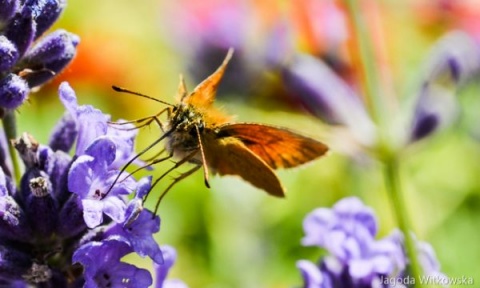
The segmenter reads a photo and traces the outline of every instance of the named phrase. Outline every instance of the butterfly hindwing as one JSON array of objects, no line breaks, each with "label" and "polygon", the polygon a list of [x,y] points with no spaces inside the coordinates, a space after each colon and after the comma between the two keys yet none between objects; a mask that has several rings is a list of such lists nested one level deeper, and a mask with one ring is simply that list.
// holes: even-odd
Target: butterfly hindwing
[{"label": "butterfly hindwing", "polygon": [[279,180],[269,165],[251,151],[239,140],[233,137],[227,137],[220,139],[215,139],[215,135],[209,135],[202,139],[207,165],[213,170],[221,175],[237,175],[259,188],[274,196],[280,197],[284,197],[284,190]]}]

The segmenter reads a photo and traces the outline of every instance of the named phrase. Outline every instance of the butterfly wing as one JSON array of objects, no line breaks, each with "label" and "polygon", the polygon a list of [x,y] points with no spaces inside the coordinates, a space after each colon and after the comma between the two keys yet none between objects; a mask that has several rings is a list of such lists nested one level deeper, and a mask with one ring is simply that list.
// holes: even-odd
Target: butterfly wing
[{"label": "butterfly wing", "polygon": [[328,151],[328,147],[324,144],[315,140],[298,134],[283,128],[260,124],[248,123],[236,123],[234,124],[227,124],[220,127],[217,134],[218,137],[233,137],[240,140],[245,146],[272,168],[288,168],[297,166],[306,163],[323,155]]},{"label": "butterfly wing", "polygon": [[188,96],[183,97],[182,102],[198,107],[206,107],[211,106],[215,99],[217,89],[220,82],[223,76],[225,70],[228,63],[232,57],[234,49],[230,48],[222,64],[218,67],[216,71],[203,81],[199,84],[196,87]]},{"label": "butterfly wing", "polygon": [[279,180],[276,176],[271,168],[262,159],[257,156],[250,150],[238,139],[231,137],[225,137],[217,140],[215,135],[207,135],[202,139],[205,156],[208,167],[221,175],[235,175],[239,176],[253,185],[264,190],[271,195],[278,197],[284,197],[284,190]]}]

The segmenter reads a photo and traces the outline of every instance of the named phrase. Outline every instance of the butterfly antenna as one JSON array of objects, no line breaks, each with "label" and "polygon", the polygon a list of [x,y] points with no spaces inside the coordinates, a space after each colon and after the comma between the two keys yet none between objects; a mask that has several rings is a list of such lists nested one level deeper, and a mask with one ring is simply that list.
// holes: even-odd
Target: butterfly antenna
[{"label": "butterfly antenna", "polygon": [[146,98],[160,103],[174,107],[175,105],[172,104],[155,98],[138,92],[133,91],[128,89],[113,85],[112,88],[113,90],[117,92],[130,94]]},{"label": "butterfly antenna", "polygon": [[104,194],[102,198],[105,198],[112,189],[119,179],[122,174],[128,167],[131,164],[137,159],[140,157],[160,142],[167,137],[174,131],[176,127],[172,127],[172,128],[151,144],[127,162],[121,170],[105,194]]}]

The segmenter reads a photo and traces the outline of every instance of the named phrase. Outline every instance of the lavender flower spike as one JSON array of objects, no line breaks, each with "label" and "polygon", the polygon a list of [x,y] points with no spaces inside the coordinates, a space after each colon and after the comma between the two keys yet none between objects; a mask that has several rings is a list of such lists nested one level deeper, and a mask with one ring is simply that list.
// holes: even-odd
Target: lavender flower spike
[{"label": "lavender flower spike", "polygon": [[[45,146],[37,142],[32,135],[25,133],[13,142],[27,169],[22,176],[19,187],[15,187],[14,183],[3,169],[9,161],[8,154],[3,153],[0,173],[0,287],[149,287],[152,283],[152,277],[148,271],[120,261],[125,254],[134,253],[150,257],[158,264],[164,263],[161,249],[152,236],[159,231],[161,219],[142,207],[141,199],[150,188],[151,178],[143,178],[138,184],[130,176],[116,184],[106,196],[107,191],[120,171],[119,166],[132,151],[135,133],[122,134],[118,131],[109,131],[106,126],[107,116],[93,106],[77,106],[74,92],[65,82],[59,94],[70,111],[53,132],[52,142],[56,147]],[[74,142],[84,145],[79,155],[72,157],[66,153]],[[138,194],[127,206],[126,196],[136,189]],[[88,127],[101,127],[100,131],[84,131]],[[75,131],[65,136],[60,131],[70,131]]]}]

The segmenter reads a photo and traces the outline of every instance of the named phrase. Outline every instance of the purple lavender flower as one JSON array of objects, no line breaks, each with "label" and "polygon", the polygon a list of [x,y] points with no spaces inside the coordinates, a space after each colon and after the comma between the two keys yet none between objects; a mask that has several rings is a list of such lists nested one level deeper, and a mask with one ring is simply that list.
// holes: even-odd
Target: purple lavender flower
[{"label": "purple lavender flower", "polygon": [[25,1],[15,0],[0,1],[0,101],[0,106],[9,109],[15,109],[23,103],[32,88],[42,85],[60,72],[74,57],[79,40],[77,36],[61,29],[53,32],[40,39],[44,32],[50,28],[62,12],[66,4],[64,0],[49,0],[43,1],[29,0]]},{"label": "purple lavender flower", "polygon": [[[364,205],[358,198],[352,197],[340,200],[332,209],[320,208],[313,211],[305,218],[304,223],[305,236],[302,240],[302,244],[308,246],[317,246],[326,250],[329,254],[323,258],[318,265],[306,260],[297,261],[297,266],[300,270],[304,281],[304,287],[366,287],[399,287],[389,285],[394,282],[387,279],[408,278],[408,261],[404,250],[403,237],[400,231],[396,230],[388,236],[376,241],[377,226],[375,216],[372,209]],[[425,261],[421,261],[425,275],[431,275],[439,272],[439,265],[430,246],[426,243],[418,242],[418,249]]]},{"label": "purple lavender flower", "polygon": [[[147,287],[152,284],[152,277],[148,271],[120,261],[127,253],[137,253],[143,257],[148,256],[159,265],[163,265],[164,259],[160,248],[152,236],[159,231],[161,219],[142,207],[142,199],[150,188],[150,177],[137,182],[127,175],[110,188],[114,180],[120,172],[120,166],[132,156],[135,134],[130,131],[114,130],[107,127],[108,116],[93,107],[77,105],[74,91],[64,82],[60,87],[59,93],[70,112],[60,120],[52,134],[50,142],[56,144],[51,146],[41,145],[27,132],[13,142],[24,163],[25,171],[17,188],[9,175],[8,165],[2,165],[0,171],[0,280],[0,286],[17,287],[37,286],[54,287],[115,287],[121,283],[122,287]],[[67,153],[76,141],[77,153],[73,158]],[[136,190],[136,196],[129,203],[126,196]],[[58,131],[72,131],[65,134]]]},{"label": "purple lavender flower", "polygon": [[120,259],[133,251],[127,240],[117,235],[99,242],[93,241],[85,244],[75,251],[73,255],[73,262],[80,262],[85,268],[85,283],[84,287],[88,288],[105,287],[149,287],[152,283],[152,278],[150,274],[147,270],[138,268],[133,265],[121,262]]}]

